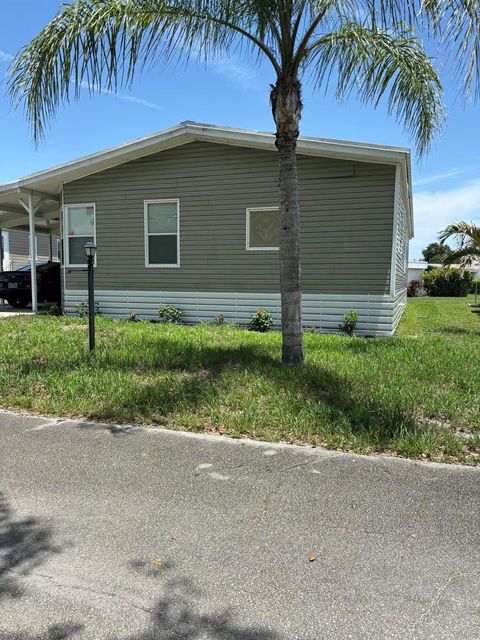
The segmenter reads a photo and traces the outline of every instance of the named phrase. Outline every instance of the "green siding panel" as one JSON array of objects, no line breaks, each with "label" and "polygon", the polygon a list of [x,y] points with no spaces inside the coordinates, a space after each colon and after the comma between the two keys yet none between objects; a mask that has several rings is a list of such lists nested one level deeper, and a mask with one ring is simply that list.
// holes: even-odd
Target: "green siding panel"
[{"label": "green siding panel", "polygon": [[[96,287],[109,290],[182,291],[277,292],[279,288],[278,252],[251,252],[246,250],[246,208],[278,205],[277,185],[278,181],[276,152],[202,142],[194,142],[130,162],[65,185],[63,201],[67,204],[96,202],[97,248]],[[309,293],[389,294],[395,176],[394,166],[299,156],[302,269],[303,291]],[[180,269],[145,268],[144,231],[144,200],[180,199]],[[85,273],[67,269],[66,289],[81,289],[85,288]]]}]

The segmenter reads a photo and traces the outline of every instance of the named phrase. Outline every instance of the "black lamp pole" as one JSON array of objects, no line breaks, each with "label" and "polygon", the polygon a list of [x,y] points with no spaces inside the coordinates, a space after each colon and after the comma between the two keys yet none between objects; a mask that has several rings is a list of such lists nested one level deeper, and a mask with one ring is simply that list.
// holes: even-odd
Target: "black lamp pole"
[{"label": "black lamp pole", "polygon": [[95,350],[95,312],[94,289],[94,263],[96,248],[95,244],[92,242],[87,242],[84,247],[87,258],[88,272],[88,305],[89,327],[89,347],[91,353]]}]

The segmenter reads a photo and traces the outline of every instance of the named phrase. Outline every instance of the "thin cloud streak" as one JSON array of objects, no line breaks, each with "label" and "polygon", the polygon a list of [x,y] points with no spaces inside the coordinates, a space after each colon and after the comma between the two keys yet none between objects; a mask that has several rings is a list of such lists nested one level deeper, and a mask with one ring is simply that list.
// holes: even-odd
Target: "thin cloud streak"
[{"label": "thin cloud streak", "polygon": [[149,101],[145,99],[130,95],[118,94],[111,90],[103,88],[96,84],[85,81],[80,81],[80,87],[93,93],[97,93],[118,98],[118,99],[136,104],[149,108],[158,110],[162,110],[164,107],[156,103]]},{"label": "thin cloud streak", "polygon": [[441,180],[446,179],[453,177],[457,177],[465,174],[477,168],[475,167],[467,167],[469,168],[457,169],[453,169],[449,171],[440,174],[436,174],[431,176],[414,181],[413,184],[415,186],[423,186],[431,184]]}]

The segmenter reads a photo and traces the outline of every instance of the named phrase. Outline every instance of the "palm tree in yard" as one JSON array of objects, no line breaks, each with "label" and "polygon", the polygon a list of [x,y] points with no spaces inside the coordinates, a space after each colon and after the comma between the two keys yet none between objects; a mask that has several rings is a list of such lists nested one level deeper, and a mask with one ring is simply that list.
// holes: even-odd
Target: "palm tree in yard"
[{"label": "palm tree in yard", "polygon": [[[301,307],[298,188],[296,146],[302,112],[302,80],[307,76],[318,88],[334,81],[338,99],[355,92],[361,101],[375,105],[387,95],[389,110],[407,129],[423,153],[440,125],[443,117],[441,84],[436,72],[420,41],[409,27],[426,18],[434,35],[440,30],[454,33],[453,41],[457,43],[465,25],[477,24],[476,0],[424,0],[417,8],[415,0],[376,0],[73,0],[18,54],[11,67],[10,93],[15,103],[23,102],[36,139],[44,134],[45,126],[60,104],[78,97],[86,83],[92,92],[130,86],[136,72],[147,66],[193,55],[205,61],[229,54],[235,49],[268,61],[272,71],[270,98],[276,133],[279,167],[280,259],[283,361],[290,364],[303,362]],[[473,63],[465,72],[472,78],[479,60],[475,32],[469,32],[465,41],[476,45],[464,53]]]},{"label": "palm tree in yard", "polygon": [[456,239],[457,245],[447,257],[443,260],[444,266],[449,266],[453,264],[458,264],[462,269],[472,265],[473,263],[480,262],[480,227],[474,224],[463,221],[458,221],[449,225],[439,234],[439,238],[442,244],[451,238]]}]

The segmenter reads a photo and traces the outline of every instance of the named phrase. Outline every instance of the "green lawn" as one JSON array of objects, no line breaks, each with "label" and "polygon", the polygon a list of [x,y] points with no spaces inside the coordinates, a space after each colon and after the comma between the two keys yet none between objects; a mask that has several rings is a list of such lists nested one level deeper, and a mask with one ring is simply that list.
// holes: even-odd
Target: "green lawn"
[{"label": "green lawn", "polygon": [[280,333],[255,334],[229,326],[204,325],[193,327],[114,321],[103,318],[97,319],[97,354],[89,357],[86,321],[72,318],[17,317],[0,321],[0,406],[47,414],[80,416],[107,421],[158,424],[180,429],[213,431],[274,441],[300,442],[359,452],[385,451],[394,454],[473,464],[480,462],[480,315],[472,313],[465,299],[422,298],[410,300],[397,337],[390,339],[367,339],[307,333],[305,337],[306,365],[296,369],[280,366]]}]

